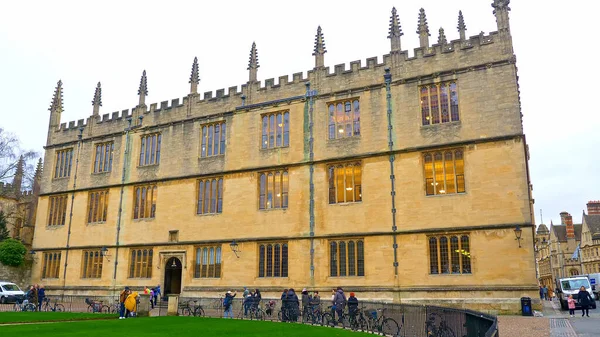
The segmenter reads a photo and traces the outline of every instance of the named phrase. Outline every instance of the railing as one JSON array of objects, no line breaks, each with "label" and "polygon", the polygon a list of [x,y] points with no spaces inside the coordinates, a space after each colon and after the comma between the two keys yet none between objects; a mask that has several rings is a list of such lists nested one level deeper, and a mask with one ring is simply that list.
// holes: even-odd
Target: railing
[{"label": "railing", "polygon": [[[360,301],[359,305],[364,315],[383,316],[393,319],[398,325],[397,337],[426,337],[439,335],[444,336],[467,337],[495,337],[499,336],[496,317],[478,312],[444,307]],[[101,303],[100,307],[102,312],[118,313],[118,297],[80,296],[66,296],[49,296],[51,304],[58,303],[62,304],[67,312],[95,312],[97,307],[92,307],[86,302]],[[206,317],[224,317],[222,298],[206,298],[180,297],[178,314],[183,315],[185,306],[189,305],[193,312],[194,307],[201,306]],[[283,301],[273,298],[275,304],[272,312],[268,313],[265,306],[272,299],[262,299],[259,306],[263,313],[260,319],[272,321],[280,321]],[[236,297],[232,302],[232,309],[233,317],[239,319],[251,319],[250,310],[246,314],[242,299]],[[152,316],[167,316],[167,299],[158,299],[157,305],[151,311]],[[321,300],[320,311],[331,313],[329,298]],[[14,311],[14,304],[0,304],[0,311]],[[302,303],[297,311],[302,313]],[[301,315],[297,322],[303,322]]]}]

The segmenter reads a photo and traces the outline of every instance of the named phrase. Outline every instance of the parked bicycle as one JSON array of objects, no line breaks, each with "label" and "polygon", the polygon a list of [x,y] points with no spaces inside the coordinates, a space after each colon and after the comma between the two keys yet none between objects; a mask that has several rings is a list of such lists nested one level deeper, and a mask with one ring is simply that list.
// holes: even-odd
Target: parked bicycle
[{"label": "parked bicycle", "polygon": [[[336,317],[336,313],[333,311],[332,306],[328,306],[327,308],[327,312],[323,313],[322,315],[321,322],[323,326],[329,326],[334,327],[338,325],[340,320],[339,317]],[[344,316],[342,315],[341,323],[343,328],[346,328],[346,325],[348,321],[343,319]]]},{"label": "parked bicycle", "polygon": [[180,308],[180,315],[183,316],[205,316],[205,313],[203,308],[199,303],[198,305],[198,300],[190,300],[179,306],[181,307]]},{"label": "parked bicycle", "polygon": [[85,298],[85,303],[89,305],[88,306],[87,311],[91,313],[109,313],[109,308],[108,306],[103,304],[103,301],[97,301],[88,299],[90,298]]},{"label": "parked bicycle", "polygon": [[22,301],[17,300],[14,304],[13,309],[13,311],[18,312],[24,312],[28,311],[32,312],[36,311],[36,307],[33,303],[29,303],[27,299]]},{"label": "parked bicycle", "polygon": [[[399,336],[400,329],[400,325],[392,318],[386,317],[385,314],[386,308],[383,309],[370,310],[370,315],[366,316],[368,323],[369,328],[371,329],[372,333],[377,333],[382,335],[391,336]],[[382,313],[379,315],[378,313]]]},{"label": "parked bicycle", "polygon": [[[426,322],[426,328],[427,336],[444,337],[456,337],[453,331],[451,330],[443,316],[437,313],[433,312],[429,314],[429,316]],[[436,317],[438,317],[440,322],[436,325]]]},{"label": "parked bicycle", "polygon": [[249,309],[249,314],[250,320],[264,320],[266,315],[264,311],[260,308],[258,304],[256,305],[251,305],[251,307]]},{"label": "parked bicycle", "polygon": [[278,320],[284,322],[284,321],[291,322],[296,322],[299,316],[295,309],[290,309],[286,307],[282,306],[278,313]]},{"label": "parked bicycle", "polygon": [[46,312],[50,311],[55,312],[65,312],[65,308],[63,304],[57,303],[56,299],[53,306],[49,298],[44,298],[42,302],[41,310]]},{"label": "parked bicycle", "polygon": [[108,312],[112,314],[115,314],[120,312],[120,304],[118,299],[111,304],[109,306]]},{"label": "parked bicycle", "polygon": [[364,312],[364,308],[362,309],[357,309],[354,315],[349,314],[346,316],[348,320],[347,324],[350,329],[354,331],[361,331],[366,332],[371,331],[368,318]]},{"label": "parked bicycle", "polygon": [[223,311],[223,304],[224,298],[222,295],[218,298],[212,299],[208,306],[208,308],[216,309],[220,311]]}]

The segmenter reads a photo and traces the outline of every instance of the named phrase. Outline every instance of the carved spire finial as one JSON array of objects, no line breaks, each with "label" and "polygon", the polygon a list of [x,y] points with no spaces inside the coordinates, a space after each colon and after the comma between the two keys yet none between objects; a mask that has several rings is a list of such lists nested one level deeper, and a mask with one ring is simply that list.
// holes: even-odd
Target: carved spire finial
[{"label": "carved spire finial", "polygon": [[391,41],[391,51],[400,51],[401,49],[400,37],[404,35],[402,31],[399,19],[396,8],[393,6],[392,10],[389,27],[389,32],[388,37]]},{"label": "carved spire finial", "polygon": [[62,82],[63,81],[59,80],[56,87],[51,105],[49,109],[52,113],[59,113],[63,112],[63,95]]},{"label": "carved spire finial", "polygon": [[428,37],[430,36],[429,31],[428,25],[426,17],[425,11],[422,7],[420,10],[419,17],[419,21],[418,25],[417,34],[419,34],[420,40],[420,47],[423,48],[428,48],[429,46],[429,41]]},{"label": "carved spire finial", "polygon": [[459,11],[458,22],[458,24],[457,28],[460,35],[460,40],[463,41],[466,39],[466,32],[467,28],[465,24],[464,19],[462,12],[463,11]]},{"label": "carved spire finial", "polygon": [[253,42],[250,53],[249,62],[249,64],[247,70],[249,70],[250,74],[249,75],[249,82],[253,82],[257,81],[257,69],[260,67],[258,62],[258,58],[256,44],[257,43]]},{"label": "carved spire finial", "polygon": [[43,168],[42,163],[42,158],[39,158],[35,171],[34,178],[35,180],[39,180],[41,177],[42,172]]},{"label": "carved spire finial", "polygon": [[319,24],[315,38],[315,42],[314,51],[312,55],[315,56],[315,68],[323,67],[324,65],[324,55],[327,51],[325,45],[324,37],[323,35],[321,26]]},{"label": "carved spire finial", "polygon": [[15,193],[15,195],[19,196],[21,191],[23,178],[24,175],[25,163],[23,155],[21,155],[17,163],[14,176],[13,179],[12,185]]},{"label": "carved spire finial", "polygon": [[191,85],[190,89],[190,93],[195,94],[197,93],[197,87],[199,83],[200,79],[199,78],[199,70],[197,57],[195,57],[193,62],[192,69],[189,82]]},{"label": "carved spire finial", "polygon": [[440,28],[439,30],[438,43],[439,45],[443,46],[447,45],[447,39],[445,35],[445,33],[443,28]]},{"label": "carved spire finial", "polygon": [[497,25],[499,33],[509,32],[509,20],[508,13],[510,10],[509,3],[510,5],[510,0],[494,0],[491,6],[494,8],[493,13],[496,17]]},{"label": "carved spire finial", "polygon": [[145,104],[145,98],[148,94],[147,84],[147,80],[146,71],[144,70],[140,81],[140,85],[138,90],[139,100],[139,106],[144,106]]},{"label": "carved spire finial", "polygon": [[99,107],[102,106],[101,95],[101,83],[99,82],[98,81],[97,85],[92,103],[93,105],[93,115],[95,116],[99,115]]}]

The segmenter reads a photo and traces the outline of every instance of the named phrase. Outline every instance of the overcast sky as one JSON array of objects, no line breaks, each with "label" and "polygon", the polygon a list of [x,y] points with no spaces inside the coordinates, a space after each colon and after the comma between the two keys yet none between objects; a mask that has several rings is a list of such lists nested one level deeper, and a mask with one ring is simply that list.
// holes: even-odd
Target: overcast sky
[{"label": "overcast sky", "polygon": [[[444,27],[449,40],[458,38],[457,25],[458,10],[463,10],[468,36],[497,30],[490,0],[461,0],[293,1],[111,1],[44,1],[2,1],[0,27],[0,77],[1,127],[18,135],[24,147],[43,153],[49,120],[48,110],[57,80],[63,80],[65,110],[61,122],[87,118],[92,112],[91,102],[97,81],[102,81],[102,114],[134,107],[138,102],[137,91],[142,70],[147,70],[149,94],[145,102],[154,103],[184,97],[189,91],[188,81],[193,57],[198,56],[201,81],[199,87],[201,93],[243,84],[248,80],[247,64],[250,46],[256,40],[260,65],[258,76],[260,80],[307,71],[314,66],[312,51],[317,25],[322,26],[328,52],[325,56],[326,67],[359,59],[366,65],[366,58],[389,53],[388,26],[392,6],[397,8],[404,33],[401,46],[413,56],[413,48],[418,47],[417,24],[419,8],[425,7],[431,34],[430,44],[437,41],[439,27]],[[510,18],[518,69],[525,131],[531,154],[530,169],[534,192],[537,224],[541,208],[545,224],[560,223],[559,211],[569,211],[578,224],[587,201],[600,199],[600,110],[597,102],[599,70],[595,39],[597,18],[600,8],[599,1],[572,2],[524,1],[512,0]]]}]

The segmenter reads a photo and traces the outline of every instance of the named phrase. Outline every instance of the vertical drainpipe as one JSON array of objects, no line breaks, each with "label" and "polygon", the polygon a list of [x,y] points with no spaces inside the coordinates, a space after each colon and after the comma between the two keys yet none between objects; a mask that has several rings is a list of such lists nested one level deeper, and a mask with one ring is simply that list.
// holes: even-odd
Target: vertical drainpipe
[{"label": "vertical drainpipe", "polygon": [[315,234],[314,229],[315,225],[314,206],[314,151],[313,144],[314,146],[313,129],[313,110],[314,102],[313,98],[316,94],[316,91],[310,89],[310,82],[306,82],[306,96],[308,100],[309,112],[308,116],[309,118],[309,162],[310,164],[309,169],[310,173],[309,180],[309,217],[310,233],[309,231],[310,239],[310,274],[311,282],[315,281],[314,280],[314,236]]},{"label": "vertical drainpipe", "polygon": [[[125,130],[125,148],[123,160],[123,164],[120,195],[118,214],[117,222],[116,241],[116,248],[114,262],[113,286],[113,290],[116,290],[116,281],[118,262],[119,246],[120,242],[119,241],[121,226],[122,208],[124,191],[126,176],[126,170],[127,164],[129,157],[129,134],[132,128],[131,124],[132,122],[132,117],[127,118],[128,126]],[[143,116],[140,116],[140,126]]]},{"label": "vertical drainpipe", "polygon": [[66,280],[68,261],[70,245],[70,239],[72,222],[73,214],[74,201],[76,185],[78,168],[78,164],[80,155],[80,151],[82,140],[82,135],[84,128],[80,126],[79,130],[78,141],[77,146],[78,146],[77,150],[77,154],[74,175],[73,190],[71,194],[71,201],[69,217],[68,232],[66,244],[66,248],[64,268],[63,273],[63,279],[62,296],[64,297],[65,290],[66,284]]},{"label": "vertical drainpipe", "polygon": [[391,92],[391,84],[392,76],[389,68],[385,68],[385,73],[384,77],[386,89],[386,96],[388,124],[388,143],[390,154],[389,156],[390,168],[391,196],[392,207],[391,211],[392,217],[393,244],[394,258],[394,274],[397,279],[398,275],[398,266],[399,266],[397,254],[397,250],[398,246],[397,241],[397,233],[395,199],[396,192],[395,191],[395,185],[394,164],[395,156],[392,152],[393,150],[392,115]]}]

